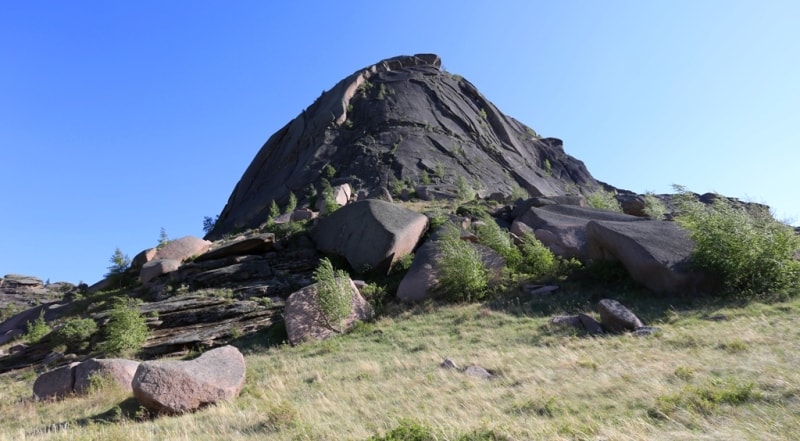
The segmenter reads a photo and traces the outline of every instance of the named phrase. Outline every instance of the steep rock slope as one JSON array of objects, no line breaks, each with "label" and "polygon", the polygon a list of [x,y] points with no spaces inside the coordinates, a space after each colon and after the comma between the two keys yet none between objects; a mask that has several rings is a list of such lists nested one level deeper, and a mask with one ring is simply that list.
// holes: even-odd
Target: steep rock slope
[{"label": "steep rock slope", "polygon": [[328,165],[336,171],[333,183],[348,182],[357,190],[373,193],[398,182],[414,185],[423,182],[423,173],[436,183],[454,183],[460,175],[482,196],[498,192],[506,196],[523,189],[533,196],[552,196],[593,190],[601,185],[591,176],[582,162],[566,154],[559,139],[540,137],[530,128],[501,112],[467,80],[442,70],[440,57],[431,53],[387,59],[354,73],[323,94],[296,118],[270,137],[249,166],[235,188],[208,238],[215,239],[231,231],[256,227],[265,220],[272,200],[283,206],[292,192],[301,200],[312,195]]}]

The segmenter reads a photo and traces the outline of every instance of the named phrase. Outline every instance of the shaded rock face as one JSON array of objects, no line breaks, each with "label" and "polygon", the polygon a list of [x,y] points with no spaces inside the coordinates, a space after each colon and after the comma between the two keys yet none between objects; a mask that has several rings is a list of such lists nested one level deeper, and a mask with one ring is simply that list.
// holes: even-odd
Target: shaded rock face
[{"label": "shaded rock face", "polygon": [[428,220],[425,215],[379,200],[371,199],[350,204],[338,210],[329,216],[320,220],[313,233],[314,240],[319,250],[323,252],[339,255],[346,258],[351,267],[360,270],[366,268],[387,271],[393,263],[413,251],[422,235],[427,230]]},{"label": "shaded rock face", "polygon": [[521,187],[534,196],[554,196],[599,187],[582,162],[566,154],[559,139],[540,138],[528,127],[501,112],[467,80],[440,70],[441,60],[436,55],[422,54],[388,59],[353,73],[322,95],[296,118],[270,137],[255,157],[236,186],[208,238],[216,239],[235,230],[255,228],[266,220],[272,200],[285,207],[290,191],[299,197],[306,194],[309,187],[318,183],[326,165],[332,165],[337,172],[331,184],[340,184],[336,179],[349,182],[355,191],[376,195],[396,181],[422,183],[423,171],[438,184],[454,184],[459,176],[464,177],[483,196],[497,193],[508,196]]},{"label": "shaded rock face", "polygon": [[245,362],[242,354],[234,346],[225,346],[207,352],[194,360],[186,361],[154,361],[141,363],[137,369],[132,382],[133,393],[138,402],[153,412],[167,414],[178,414],[196,410],[203,406],[234,398],[240,393],[245,381]]},{"label": "shaded rock face", "polygon": [[653,221],[634,222],[590,221],[587,226],[589,254],[594,259],[614,259],[620,261],[634,280],[656,293],[678,293],[682,291],[695,292],[702,285],[704,277],[700,274],[690,271],[688,262],[694,247],[687,231],[673,222]]},{"label": "shaded rock face", "polygon": [[518,235],[531,232],[539,240],[556,254],[563,257],[576,258],[584,261],[590,258],[587,235],[587,225],[592,221],[639,222],[642,218],[619,213],[572,205],[544,205],[540,207],[532,207],[513,222],[511,231]]},{"label": "shaded rock face", "polygon": [[39,376],[35,381],[33,387],[34,395],[39,399],[54,399],[63,398],[73,392],[73,388],[75,381],[75,368],[80,364],[76,362],[58,368],[47,372]]}]

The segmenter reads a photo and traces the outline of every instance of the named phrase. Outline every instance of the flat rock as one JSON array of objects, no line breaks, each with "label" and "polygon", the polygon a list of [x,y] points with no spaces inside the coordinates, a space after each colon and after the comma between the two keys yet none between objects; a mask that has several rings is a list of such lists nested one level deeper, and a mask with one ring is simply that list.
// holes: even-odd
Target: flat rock
[{"label": "flat rock", "polygon": [[235,398],[240,392],[244,384],[246,370],[244,358],[240,351],[232,346],[224,346],[206,352],[196,359],[188,361],[154,361],[142,362],[136,370],[132,383],[133,393],[138,402],[153,412],[167,414],[178,414],[196,410],[203,406]]},{"label": "flat rock", "polygon": [[143,283],[147,283],[159,276],[176,271],[180,268],[181,264],[180,260],[174,259],[157,259],[146,263],[141,269],[140,274],[140,281]]},{"label": "flat rock", "polygon": [[192,257],[201,255],[207,251],[213,243],[193,236],[186,236],[178,239],[168,241],[163,247],[158,248],[152,260],[161,259],[175,260],[182,262]]},{"label": "flat rock", "polygon": [[195,262],[199,262],[223,258],[231,256],[261,254],[271,250],[275,242],[275,235],[272,233],[266,233],[253,237],[245,238],[229,243],[224,243],[221,247],[210,250],[194,259]]}]

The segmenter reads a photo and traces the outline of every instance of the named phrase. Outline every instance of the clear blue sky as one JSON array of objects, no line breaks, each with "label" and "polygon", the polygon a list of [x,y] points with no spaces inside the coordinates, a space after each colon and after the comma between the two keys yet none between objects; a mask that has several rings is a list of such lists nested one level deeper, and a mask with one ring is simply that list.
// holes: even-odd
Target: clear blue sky
[{"label": "clear blue sky", "polygon": [[162,226],[171,238],[202,234],[202,218],[219,214],[242,173],[266,139],[347,74],[387,57],[424,52],[439,53],[447,70],[470,79],[498,108],[547,136],[563,138],[566,152],[584,161],[595,178],[638,192],[668,192],[675,182],[697,192],[714,191],[771,205],[779,218],[800,220],[800,204],[794,195],[800,147],[800,1],[675,0],[631,1],[371,1],[367,2],[211,1],[0,1],[0,182],[1,226],[0,274],[21,273],[57,281],[93,283],[101,279],[116,246],[131,256],[157,243]]}]

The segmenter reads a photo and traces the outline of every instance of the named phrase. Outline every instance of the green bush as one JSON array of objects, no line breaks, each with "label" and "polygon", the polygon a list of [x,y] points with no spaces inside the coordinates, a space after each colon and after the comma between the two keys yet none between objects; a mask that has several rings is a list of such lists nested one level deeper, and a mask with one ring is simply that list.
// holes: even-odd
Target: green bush
[{"label": "green bush", "polygon": [[469,201],[474,200],[476,196],[476,192],[469,183],[463,175],[459,175],[456,181],[457,193],[457,198],[461,201]]},{"label": "green bush", "polygon": [[455,227],[444,233],[437,244],[441,256],[439,261],[440,279],[438,290],[446,299],[457,302],[467,302],[483,300],[488,293],[489,273],[482,261],[481,255],[471,244],[460,239],[460,233]]},{"label": "green bush", "polygon": [[287,206],[286,207],[284,213],[289,214],[293,213],[296,210],[298,201],[294,193],[290,192],[289,194]]},{"label": "green bush", "polygon": [[521,243],[520,247],[522,259],[518,268],[519,272],[529,274],[532,279],[539,280],[555,276],[559,271],[559,260],[553,255],[552,251],[530,233],[527,233],[521,236]]},{"label": "green bush", "polygon": [[615,197],[614,192],[601,190],[598,190],[586,196],[586,200],[590,207],[602,210],[618,212],[623,212],[622,207]]},{"label": "green bush", "polygon": [[332,263],[328,258],[323,258],[314,272],[314,278],[317,283],[317,298],[319,307],[327,326],[331,329],[337,332],[342,332],[342,322],[351,312],[352,293],[349,281],[349,276],[344,270],[334,270]]},{"label": "green bush", "polygon": [[475,226],[475,232],[478,237],[481,244],[493,250],[503,257],[507,266],[513,270],[518,270],[523,260],[522,252],[514,245],[508,232],[504,230],[490,217],[485,217],[482,223]]},{"label": "green bush", "polygon": [[682,187],[676,186],[677,221],[687,229],[696,245],[690,260],[696,268],[718,276],[723,284],[724,294],[749,296],[758,295],[777,295],[790,293],[800,288],[800,263],[795,258],[795,253],[800,247],[800,241],[791,227],[777,221],[768,213],[750,213],[743,207],[734,206],[725,198],[718,198],[711,204],[705,204],[699,201],[696,195],[687,191]]},{"label": "green bush", "polygon": [[56,343],[66,345],[72,351],[85,349],[90,341],[93,335],[97,332],[98,328],[96,322],[90,318],[82,319],[70,319],[60,328],[54,332],[54,339]]},{"label": "green bush", "polygon": [[651,192],[647,192],[644,196],[644,204],[645,206],[643,211],[645,215],[653,219],[659,220],[663,220],[668,211],[664,203]]},{"label": "green bush", "polygon": [[23,338],[26,341],[31,344],[36,343],[42,339],[45,336],[51,332],[51,328],[47,324],[44,318],[44,311],[41,312],[38,318],[32,322],[29,321],[27,324],[27,331]]},{"label": "green bush", "polygon": [[146,342],[149,332],[145,317],[142,316],[139,310],[140,299],[122,298],[119,297],[115,299],[113,308],[111,309],[108,322],[105,326],[105,341],[101,348],[110,355],[126,355],[139,349]]}]

